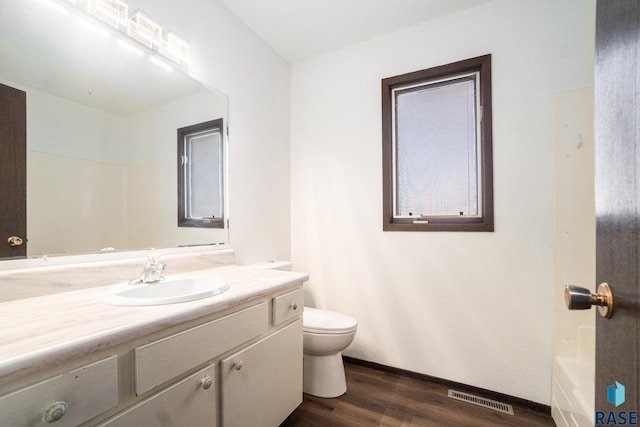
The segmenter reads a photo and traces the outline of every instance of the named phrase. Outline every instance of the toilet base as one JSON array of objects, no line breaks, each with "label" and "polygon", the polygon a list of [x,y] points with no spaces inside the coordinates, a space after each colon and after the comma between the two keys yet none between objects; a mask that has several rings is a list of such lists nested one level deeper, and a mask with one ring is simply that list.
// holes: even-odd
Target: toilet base
[{"label": "toilet base", "polygon": [[329,398],[338,397],[347,391],[344,367],[342,357],[342,353],[339,352],[334,354],[321,356],[316,356],[305,354],[303,356],[303,364],[304,368],[303,375],[303,392],[318,397]]}]

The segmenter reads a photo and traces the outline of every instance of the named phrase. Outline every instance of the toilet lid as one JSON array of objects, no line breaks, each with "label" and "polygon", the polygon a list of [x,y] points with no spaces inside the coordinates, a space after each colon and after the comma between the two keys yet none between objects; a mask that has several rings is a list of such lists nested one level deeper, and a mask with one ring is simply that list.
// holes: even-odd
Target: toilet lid
[{"label": "toilet lid", "polygon": [[357,327],[357,321],[352,317],[342,313],[306,307],[305,306],[303,314],[303,331],[322,334],[323,333],[347,333],[355,331]]}]

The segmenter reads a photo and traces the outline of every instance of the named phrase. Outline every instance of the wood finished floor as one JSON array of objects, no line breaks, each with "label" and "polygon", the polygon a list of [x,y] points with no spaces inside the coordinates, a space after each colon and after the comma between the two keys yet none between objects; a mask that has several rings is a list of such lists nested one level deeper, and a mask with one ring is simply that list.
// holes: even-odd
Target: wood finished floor
[{"label": "wood finished floor", "polygon": [[447,427],[482,426],[504,426],[527,427],[556,426],[550,416],[523,406],[513,405],[515,416],[452,399],[447,397],[449,387],[428,381],[382,371],[366,366],[345,362],[348,392],[336,399],[324,399],[304,394],[304,402],[282,423],[280,427],[289,427],[394,426]]}]

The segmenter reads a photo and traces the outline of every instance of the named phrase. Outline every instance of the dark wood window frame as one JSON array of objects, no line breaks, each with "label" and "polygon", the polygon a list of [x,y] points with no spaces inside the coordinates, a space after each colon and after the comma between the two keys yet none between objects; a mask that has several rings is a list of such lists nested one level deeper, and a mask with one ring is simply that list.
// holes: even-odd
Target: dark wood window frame
[{"label": "dark wood window frame", "polygon": [[[193,218],[187,217],[186,198],[187,196],[185,188],[186,181],[185,172],[185,165],[183,161],[185,154],[185,138],[189,135],[204,131],[218,129],[220,133],[222,142],[221,153],[221,159],[224,159],[224,153],[225,147],[224,143],[225,137],[223,119],[217,119],[177,129],[177,136],[178,154],[177,158],[178,176],[178,227],[184,227],[207,228],[224,228],[225,224],[225,220],[224,201],[225,197],[224,190],[224,173],[220,174],[221,197],[222,201],[220,217]],[[224,164],[222,167],[224,171]]]},{"label": "dark wood window frame", "polygon": [[[494,231],[493,192],[492,135],[491,80],[491,54],[388,78],[382,79],[382,120],[383,196],[383,231]],[[414,84],[419,84],[440,79],[448,79],[468,72],[479,72],[479,98],[481,110],[480,135],[480,153],[481,157],[478,174],[480,180],[482,213],[477,217],[435,216],[411,219],[394,217],[394,198],[393,132],[395,132],[393,121],[393,92],[396,88]]]}]

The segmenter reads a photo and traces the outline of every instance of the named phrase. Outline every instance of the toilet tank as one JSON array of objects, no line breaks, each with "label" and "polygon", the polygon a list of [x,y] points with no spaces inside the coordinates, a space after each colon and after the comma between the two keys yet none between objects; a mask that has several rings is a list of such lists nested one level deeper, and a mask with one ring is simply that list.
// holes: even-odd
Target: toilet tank
[{"label": "toilet tank", "polygon": [[274,261],[269,261],[246,265],[249,267],[260,269],[281,270],[288,271],[292,271],[293,265],[292,261],[278,261],[272,260]]}]

